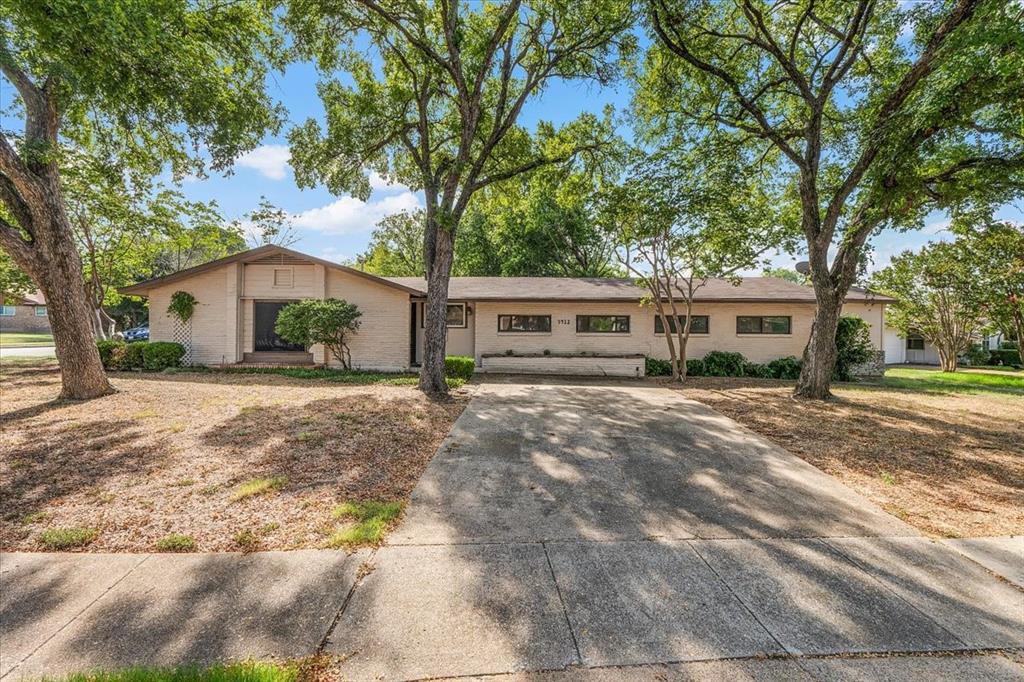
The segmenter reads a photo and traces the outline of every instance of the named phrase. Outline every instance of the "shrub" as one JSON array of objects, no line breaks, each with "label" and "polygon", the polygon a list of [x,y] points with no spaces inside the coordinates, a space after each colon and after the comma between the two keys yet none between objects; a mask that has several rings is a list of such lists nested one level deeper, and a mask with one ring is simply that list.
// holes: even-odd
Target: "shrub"
[{"label": "shrub", "polygon": [[177,291],[172,294],[168,308],[167,313],[174,316],[183,323],[187,323],[192,317],[197,300],[191,293],[184,291]]},{"label": "shrub", "polygon": [[160,552],[190,552],[195,550],[196,546],[195,540],[191,536],[175,533],[171,533],[158,540],[155,545],[156,550]]},{"label": "shrub", "polygon": [[101,360],[101,362],[105,369],[115,369],[114,358],[115,353],[120,351],[126,345],[124,341],[118,340],[98,340],[97,346]]},{"label": "shrub", "polygon": [[704,367],[704,374],[708,376],[729,377],[736,377],[743,376],[744,368],[746,360],[742,354],[737,352],[711,351],[705,355],[703,359]]},{"label": "shrub", "polygon": [[964,357],[967,365],[974,366],[982,366],[987,364],[990,359],[990,354],[988,350],[984,349],[977,345],[975,345],[964,354]]},{"label": "shrub", "polygon": [[771,360],[767,365],[770,372],[770,376],[777,379],[796,380],[799,376],[801,369],[801,360],[793,356],[789,356]]},{"label": "shrub", "polygon": [[64,528],[49,528],[40,533],[38,540],[39,544],[47,549],[57,551],[81,547],[89,544],[95,540],[99,533],[96,529],[88,528],[62,527]]},{"label": "shrub", "polygon": [[157,371],[179,366],[185,354],[185,347],[177,342],[148,342],[142,349],[143,357],[143,366],[146,370]]},{"label": "shrub", "polygon": [[757,378],[773,378],[772,370],[768,365],[759,363],[749,362],[745,362],[743,369],[743,376]]},{"label": "shrub", "polygon": [[646,376],[671,376],[671,362],[667,360],[664,360],[647,356],[645,359],[645,372]]},{"label": "shrub", "polygon": [[705,375],[705,364],[703,360],[699,358],[686,359],[687,375],[690,376],[697,377]]},{"label": "shrub", "polygon": [[1002,349],[990,351],[989,365],[1017,365],[1021,364],[1021,357],[1018,350],[1001,348]]},{"label": "shrub", "polygon": [[445,373],[446,377],[460,379],[467,381],[472,378],[475,367],[475,361],[473,357],[461,356],[447,356],[445,359]]},{"label": "shrub", "polygon": [[851,370],[855,366],[869,360],[874,352],[870,337],[870,325],[860,317],[844,316],[840,318],[836,333],[837,354],[835,367],[833,373],[833,379],[840,381],[850,381],[854,380]]},{"label": "shrub", "polygon": [[117,369],[128,370],[142,369],[144,365],[144,352],[145,348],[149,343],[145,341],[126,343],[125,346],[114,353],[114,362]]}]

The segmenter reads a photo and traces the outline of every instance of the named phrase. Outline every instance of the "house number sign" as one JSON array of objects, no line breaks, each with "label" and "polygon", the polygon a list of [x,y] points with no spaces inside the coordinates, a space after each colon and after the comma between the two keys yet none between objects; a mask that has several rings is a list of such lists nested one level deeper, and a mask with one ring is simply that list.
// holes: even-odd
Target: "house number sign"
[{"label": "house number sign", "polygon": [[569,325],[571,324],[571,320],[569,319],[558,319],[556,324],[563,325]]}]

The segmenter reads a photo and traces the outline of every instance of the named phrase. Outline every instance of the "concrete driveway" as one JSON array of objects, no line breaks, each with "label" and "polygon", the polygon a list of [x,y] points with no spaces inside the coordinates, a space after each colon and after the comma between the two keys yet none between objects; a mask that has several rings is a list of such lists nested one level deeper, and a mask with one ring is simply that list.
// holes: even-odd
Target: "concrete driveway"
[{"label": "concrete driveway", "polygon": [[[748,658],[744,664],[721,663],[706,673],[728,679],[758,679],[774,673],[788,679],[843,679],[860,674],[843,662],[805,658],[850,653],[949,652],[1024,646],[1024,593],[947,547],[919,536],[916,531],[815,468],[719,414],[668,389],[637,383],[486,380],[421,479],[402,525],[373,559],[374,570],[359,584],[327,643],[327,651],[347,657],[342,670],[353,679],[408,679],[578,667],[598,669],[614,680],[666,674],[688,680],[691,672],[628,667],[617,677],[606,668]],[[941,658],[922,667],[920,659],[890,658],[876,670],[895,679],[950,676],[1019,679],[1024,669],[999,657]],[[777,663],[760,660],[775,655],[800,657]]]}]

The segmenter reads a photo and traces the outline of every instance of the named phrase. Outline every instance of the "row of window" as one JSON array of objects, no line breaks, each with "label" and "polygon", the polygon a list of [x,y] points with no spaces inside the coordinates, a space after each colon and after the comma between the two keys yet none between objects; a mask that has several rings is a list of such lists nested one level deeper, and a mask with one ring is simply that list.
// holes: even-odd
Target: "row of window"
[{"label": "row of window", "polygon": [[[4,305],[0,307],[0,316],[7,317],[12,317],[16,315],[16,307],[14,306]],[[34,315],[38,317],[43,317],[47,316],[47,306],[34,306]]]},{"label": "row of window", "polygon": [[[736,334],[791,334],[791,316],[736,316]],[[576,315],[576,333],[630,333],[630,316],[618,315]],[[503,333],[524,332],[550,332],[552,327],[552,319],[550,315],[498,315],[498,331]],[[694,315],[691,320],[690,331],[694,334],[708,334],[710,330],[708,315]],[[685,325],[686,316],[667,317],[670,333],[675,333]],[[660,316],[654,318],[654,334],[665,334],[664,324]]]}]

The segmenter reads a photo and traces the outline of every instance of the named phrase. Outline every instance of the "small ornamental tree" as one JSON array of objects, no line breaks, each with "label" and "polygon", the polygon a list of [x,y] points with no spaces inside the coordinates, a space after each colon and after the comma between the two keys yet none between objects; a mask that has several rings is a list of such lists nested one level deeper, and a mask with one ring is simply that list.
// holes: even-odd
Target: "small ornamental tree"
[{"label": "small ornamental tree", "polygon": [[280,311],[275,326],[275,332],[282,338],[289,342],[303,345],[307,347],[321,343],[329,353],[340,362],[345,369],[351,369],[351,355],[348,346],[348,339],[359,330],[361,313],[356,305],[339,299],[329,298],[324,300],[314,299],[307,299],[288,305]]},{"label": "small ornamental tree", "polygon": [[942,371],[952,372],[957,369],[958,356],[969,349],[974,339],[984,327],[986,318],[984,306],[987,286],[980,278],[971,253],[963,239],[952,243],[932,243],[916,253],[907,251],[893,258],[891,265],[872,276],[873,288],[899,299],[886,310],[886,322],[904,336],[918,334],[938,349]]}]

